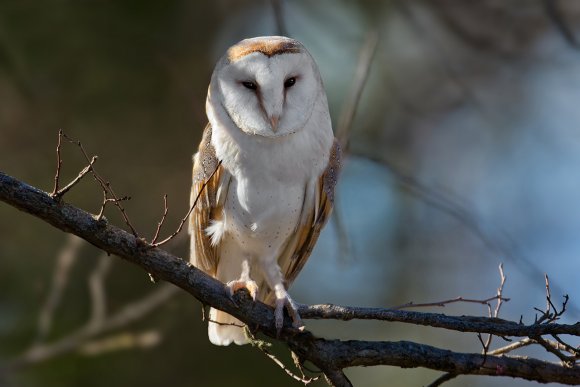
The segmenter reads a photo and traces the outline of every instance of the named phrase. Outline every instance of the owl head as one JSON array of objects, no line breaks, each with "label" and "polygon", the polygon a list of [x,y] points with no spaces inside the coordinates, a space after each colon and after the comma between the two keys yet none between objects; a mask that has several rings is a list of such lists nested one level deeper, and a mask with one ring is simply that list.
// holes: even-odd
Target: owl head
[{"label": "owl head", "polygon": [[312,57],[300,42],[289,38],[276,36],[268,36],[243,40],[230,48],[217,64],[211,79],[208,95],[208,116],[212,117],[210,110],[219,110],[225,113],[224,119],[229,119],[240,130],[247,134],[268,137],[278,137],[288,135],[301,130],[309,119],[316,105],[317,99],[322,98],[326,106],[326,98],[317,66]]}]

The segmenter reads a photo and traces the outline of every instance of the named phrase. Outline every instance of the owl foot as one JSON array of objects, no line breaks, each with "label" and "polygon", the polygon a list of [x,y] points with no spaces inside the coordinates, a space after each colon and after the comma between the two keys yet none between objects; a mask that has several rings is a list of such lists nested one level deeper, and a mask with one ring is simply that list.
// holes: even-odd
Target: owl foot
[{"label": "owl foot", "polygon": [[231,296],[233,296],[235,292],[241,289],[246,289],[255,302],[258,289],[257,283],[254,281],[249,279],[245,280],[240,279],[238,280],[231,281],[226,284],[228,288]]},{"label": "owl foot", "polygon": [[283,326],[284,313],[285,306],[292,320],[292,325],[294,328],[302,330],[304,327],[300,316],[298,312],[298,307],[290,297],[287,293],[284,298],[279,298],[276,300],[275,313],[275,325],[277,332],[278,337]]}]

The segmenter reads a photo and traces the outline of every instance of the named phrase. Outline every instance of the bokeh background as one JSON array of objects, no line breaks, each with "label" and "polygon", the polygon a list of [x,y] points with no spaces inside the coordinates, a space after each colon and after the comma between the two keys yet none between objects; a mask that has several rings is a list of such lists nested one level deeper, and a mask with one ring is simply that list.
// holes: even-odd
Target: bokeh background
[{"label": "bokeh background", "polygon": [[[507,278],[501,317],[530,322],[545,304],[544,273],[550,274],[553,299],[559,303],[565,292],[572,297],[563,323],[580,319],[580,204],[580,52],[576,34],[580,35],[580,3],[571,1],[529,0],[280,1],[60,1],[48,2],[0,0],[0,170],[50,192],[55,170],[55,149],[58,129],[83,142],[88,152],[99,156],[97,168],[121,195],[131,195],[127,210],[139,233],[150,238],[162,213],[164,193],[170,197],[165,233],[172,231],[187,209],[192,155],[206,123],[205,94],[214,63],[229,46],[246,37],[275,34],[282,30],[305,43],[317,61],[325,83],[335,126],[348,101],[361,50],[374,32],[379,36],[375,56],[349,134],[350,145],[338,192],[339,221],[331,220],[312,257],[291,291],[298,302],[383,306],[440,300],[460,296],[483,299],[494,295],[499,282],[498,265],[503,261]],[[1,375],[0,384],[10,386],[212,386],[234,384],[241,386],[299,385],[256,349],[248,346],[222,348],[209,345],[199,303],[180,291],[166,292],[150,311],[131,322],[91,338],[59,356],[50,356]],[[20,358],[38,337],[39,317],[64,262],[70,264],[45,342],[50,345],[77,333],[94,313],[89,278],[104,278],[107,317],[159,291],[160,284],[152,284],[144,272],[118,259],[102,257],[99,251],[5,205],[0,205],[0,367]],[[461,351],[480,352],[477,336],[391,323],[307,321],[307,326],[320,336],[383,340],[412,340]],[[378,367],[346,370],[356,386],[418,386],[428,384],[440,374],[429,370]],[[66,200],[89,211],[99,212],[101,191],[89,177],[66,196]],[[77,148],[63,144],[63,180],[74,178],[85,164]],[[459,377],[448,386],[524,386],[532,383],[496,378]],[[445,313],[487,315],[485,306],[458,303],[444,308]],[[185,258],[188,245],[182,239],[167,247]],[[287,351],[275,346],[273,350],[286,364],[292,364]],[[123,225],[112,207],[105,212],[110,221]],[[276,21],[274,4],[281,5],[282,23]],[[550,359],[540,351],[523,352]],[[67,261],[62,249],[76,256]]]}]

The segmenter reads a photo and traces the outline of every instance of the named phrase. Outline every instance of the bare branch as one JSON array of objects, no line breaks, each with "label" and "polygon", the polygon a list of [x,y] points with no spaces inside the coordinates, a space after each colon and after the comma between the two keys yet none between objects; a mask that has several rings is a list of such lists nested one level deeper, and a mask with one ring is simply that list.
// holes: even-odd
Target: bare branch
[{"label": "bare branch", "polygon": [[551,335],[556,341],[554,344],[557,349],[559,350],[566,351],[573,355],[576,359],[576,360],[580,359],[580,346],[579,348],[575,348],[561,340],[557,335]]},{"label": "bare branch", "polygon": [[[259,302],[254,302],[246,291],[236,292],[232,298],[224,284],[193,267],[183,260],[157,248],[150,248],[135,236],[102,220],[98,221],[90,214],[66,203],[54,200],[50,195],[23,183],[0,172],[0,200],[42,219],[62,230],[76,234],[102,250],[117,255],[159,278],[173,283],[206,304],[230,314],[249,326],[255,331],[283,341],[300,359],[309,361],[325,373],[326,377],[335,385],[351,385],[342,370],[348,367],[382,365],[405,367],[424,367],[445,372],[461,374],[517,377],[542,382],[557,382],[567,384],[580,384],[580,373],[577,366],[567,367],[553,363],[525,357],[499,356],[452,352],[447,350],[405,341],[393,342],[378,342],[354,340],[344,341],[317,338],[309,332],[293,328],[291,319],[285,315],[283,330],[277,331],[272,308]],[[459,317],[436,314],[374,308],[343,307],[330,305],[307,306],[299,305],[299,312],[303,318],[330,318],[348,320],[353,318],[408,322],[465,332],[490,333],[495,335],[523,337],[533,335],[558,334],[570,334],[580,337],[580,322],[569,325],[551,322],[538,324],[525,325],[496,318],[463,316]],[[134,306],[133,310],[125,309],[113,316],[106,319],[103,325],[108,330],[116,329],[119,325],[152,310],[151,301]],[[75,335],[49,348],[52,354],[76,348],[79,341],[84,341],[94,333],[94,328],[87,326]],[[34,362],[47,356],[49,350],[41,345],[11,365]]]},{"label": "bare branch", "polygon": [[489,355],[499,355],[506,354],[520,348],[522,348],[536,343],[533,339],[527,338],[525,338],[521,340],[510,344],[505,346],[488,352]]},{"label": "bare branch", "polygon": [[39,343],[45,340],[51,329],[55,311],[60,303],[63,293],[68,281],[70,270],[76,259],[79,250],[82,245],[82,239],[68,233],[66,242],[58,255],[53,274],[51,286],[46,300],[41,310],[38,321],[36,342]]},{"label": "bare branch", "polygon": [[546,297],[546,314],[550,314],[551,306],[553,305],[551,299],[551,293],[549,281],[549,278],[547,274],[544,275],[545,279]]},{"label": "bare branch", "polygon": [[97,265],[93,272],[91,274],[88,280],[91,298],[91,317],[89,321],[90,325],[98,326],[102,324],[106,316],[106,301],[105,286],[104,282],[111,266],[113,260],[104,252],[99,258]]},{"label": "bare branch", "polygon": [[368,32],[363,46],[360,52],[351,88],[343,106],[336,131],[336,136],[340,143],[342,148],[345,153],[348,149],[348,140],[349,134],[360,99],[369,74],[371,65],[377,49],[379,38],[378,32],[375,30]]},{"label": "bare branch", "polygon": [[101,324],[89,324],[59,340],[46,344],[36,344],[16,359],[0,368],[0,370],[13,370],[36,364],[45,360],[57,357],[75,350],[80,347],[92,338],[102,334],[110,332],[128,325],[142,318],[164,304],[171,297],[177,293],[178,288],[168,285],[163,285],[143,298],[126,306],[115,314],[103,320]]},{"label": "bare branch", "polygon": [[308,305],[299,304],[298,311],[302,319],[332,319],[346,321],[356,319],[390,321],[442,328],[463,332],[488,333],[498,336],[512,336],[521,337],[533,335],[562,334],[580,335],[580,322],[573,324],[538,324],[522,325],[518,323],[498,318],[467,316],[450,316],[443,314],[396,310],[383,308],[377,308],[342,306],[330,304]]},{"label": "bare branch", "polygon": [[572,366],[575,361],[574,357],[564,355],[561,351],[559,344],[545,340],[539,336],[532,337],[532,339],[542,346],[547,352],[551,353],[557,357],[565,364]]},{"label": "bare branch", "polygon": [[397,310],[412,308],[435,307],[444,307],[449,304],[456,303],[474,303],[489,306],[491,301],[496,300],[500,298],[504,301],[508,301],[511,299],[500,296],[495,296],[485,299],[475,299],[465,298],[460,296],[455,298],[446,300],[433,302],[429,303],[420,303],[410,302],[390,308],[388,309]]},{"label": "bare branch", "polygon": [[333,367],[331,367],[324,370],[324,375],[326,380],[331,386],[340,387],[352,387],[352,384],[341,369]]},{"label": "bare branch", "polygon": [[140,333],[124,332],[87,342],[81,346],[78,349],[81,354],[88,356],[94,356],[103,354],[107,352],[132,349],[136,348],[143,349],[147,349],[155,346],[160,343],[162,336],[157,330],[151,330]]}]

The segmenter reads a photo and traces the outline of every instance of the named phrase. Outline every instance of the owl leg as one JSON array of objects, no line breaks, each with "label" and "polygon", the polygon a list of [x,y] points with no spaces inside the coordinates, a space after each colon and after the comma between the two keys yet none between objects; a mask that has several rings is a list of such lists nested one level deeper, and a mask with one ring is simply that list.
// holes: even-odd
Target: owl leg
[{"label": "owl leg", "polygon": [[298,312],[298,308],[287,292],[283,283],[281,271],[277,263],[268,262],[263,264],[263,270],[268,284],[275,294],[276,299],[275,306],[275,324],[278,334],[279,334],[283,326],[284,314],[284,308],[286,308],[293,322],[293,327],[299,329],[304,326]]},{"label": "owl leg", "polygon": [[285,306],[293,322],[292,324],[294,328],[300,329],[304,326],[302,322],[301,318],[298,312],[298,307],[281,284],[275,286],[276,301],[275,314],[275,324],[278,334],[281,330],[283,325],[284,311]]},{"label": "owl leg", "polygon": [[257,295],[258,287],[255,281],[250,278],[250,269],[249,264],[247,259],[244,259],[242,263],[242,271],[239,279],[230,281],[225,285],[228,287],[231,297],[238,290],[243,288],[247,289],[251,296],[254,301]]}]

